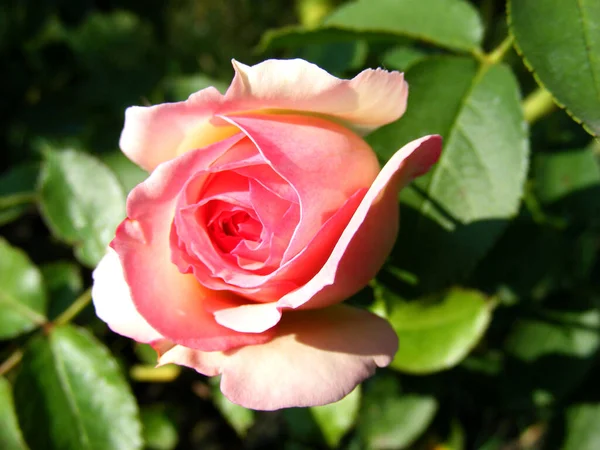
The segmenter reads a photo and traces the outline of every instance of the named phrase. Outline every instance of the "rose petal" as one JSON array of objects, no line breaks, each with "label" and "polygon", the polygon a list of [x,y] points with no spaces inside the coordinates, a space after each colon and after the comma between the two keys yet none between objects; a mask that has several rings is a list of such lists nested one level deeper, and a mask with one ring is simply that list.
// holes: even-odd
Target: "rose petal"
[{"label": "rose petal", "polygon": [[148,343],[163,339],[162,335],[152,328],[136,309],[131,298],[128,285],[125,281],[122,267],[117,254],[113,249],[109,248],[106,254],[93,272],[93,278],[92,297],[97,316],[106,323],[114,332],[133,339],[139,342]]},{"label": "rose petal", "polygon": [[366,134],[374,129],[398,119],[405,112],[408,92],[408,87],[401,72],[390,72],[380,69],[367,69],[351,80],[343,80],[336,78],[317,66],[301,59],[291,60],[268,60],[251,67],[233,60],[232,62],[236,73],[232,83],[225,95],[227,106],[220,109],[220,114],[265,109],[277,109],[325,114],[342,120],[359,133]]},{"label": "rose petal", "polygon": [[[194,268],[199,278],[204,285],[214,290],[228,290],[260,302],[273,302],[310,280],[327,260],[335,244],[346,227],[367,191],[366,187],[354,193],[334,215],[328,219],[316,235],[297,256],[268,275],[264,275],[236,270],[224,270],[223,264],[212,267],[213,273],[221,277],[221,279],[204,275],[198,265]],[[285,221],[285,216],[281,221]]]},{"label": "rose petal", "polygon": [[226,358],[227,352],[204,352],[179,345],[175,345],[163,352],[159,352],[159,357],[157,366],[161,366],[169,364],[175,364],[187,367],[193,368],[199,372],[207,376],[215,376],[220,374],[222,369],[222,365]]},{"label": "rose petal", "polygon": [[126,109],[125,124],[120,141],[121,150],[133,161],[150,172],[159,164],[191,150],[201,148],[232,136],[238,131],[217,119],[216,115],[264,110],[275,110],[317,113],[334,117],[363,135],[398,118],[405,112],[408,89],[402,73],[375,69],[365,70],[351,80],[340,80],[315,65],[299,59],[291,60],[269,60],[251,67],[236,61],[232,62],[236,73],[231,85],[224,97],[212,86],[191,95],[186,101],[145,107],[136,106]]},{"label": "rose petal", "polygon": [[143,182],[130,193],[127,203],[127,218],[117,229],[116,236],[111,245],[118,253],[135,307],[151,326],[166,338],[178,344],[207,351],[223,350],[243,345],[262,343],[270,339],[272,333],[252,334],[239,333],[217,324],[210,310],[212,302],[228,302],[230,307],[243,304],[244,300],[232,294],[208,290],[201,285],[192,274],[182,274],[171,261],[170,234],[176,200],[186,182],[193,175],[207,169],[213,161],[227,151],[235,151],[235,145],[240,139],[239,135],[199,151],[188,153],[161,165]]},{"label": "rose petal", "polygon": [[280,320],[282,314],[276,303],[260,303],[258,304],[249,304],[236,307],[219,310],[214,313],[215,319],[219,324],[226,327],[239,332],[256,333],[261,333],[275,326]]},{"label": "rose petal", "polygon": [[398,210],[397,195],[399,190],[417,176],[424,174],[438,159],[441,152],[442,137],[435,135],[421,138],[406,145],[389,160],[363,199],[323,267],[311,280],[300,288],[282,297],[278,302],[278,306],[296,308],[302,306],[306,308],[319,308],[343,301],[364,287],[382,266],[393,246],[397,232]]},{"label": "rose petal", "polygon": [[223,98],[215,88],[210,87],[194,94],[186,101],[174,103],[166,103],[149,107],[134,106],[127,109],[125,115],[125,123],[120,140],[120,148],[128,158],[146,170],[151,171],[160,163],[172,159],[185,151],[204,147],[233,135],[239,131],[234,128],[220,125],[214,121],[210,122]]},{"label": "rose petal", "polygon": [[282,265],[300,252],[321,228],[328,218],[332,216],[355,191],[370,186],[379,172],[379,164],[373,151],[360,137],[340,125],[320,118],[291,115],[270,115],[263,114],[228,117],[223,118],[238,126],[256,145],[265,158],[279,175],[288,181],[297,192],[301,207],[301,218],[282,261]]},{"label": "rose petal", "polygon": [[386,321],[365,311],[346,306],[339,305],[316,311],[296,311],[286,313],[280,323],[276,337],[266,344],[249,346],[224,352],[202,352],[175,346],[159,358],[159,365],[174,363],[191,367],[202,373],[210,376],[222,373],[221,390],[231,401],[247,408],[262,410],[272,410],[289,407],[302,407],[323,405],[337,401],[349,393],[361,382],[375,372],[376,367],[384,367],[391,362],[398,346],[397,336]]}]

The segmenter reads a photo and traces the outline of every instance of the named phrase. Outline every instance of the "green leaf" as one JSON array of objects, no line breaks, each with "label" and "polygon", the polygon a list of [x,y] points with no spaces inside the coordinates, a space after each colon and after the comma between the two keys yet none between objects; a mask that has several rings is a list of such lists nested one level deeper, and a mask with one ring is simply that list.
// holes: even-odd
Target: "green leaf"
[{"label": "green leaf", "polygon": [[423,60],[428,56],[426,52],[416,48],[408,46],[398,46],[389,51],[384,54],[382,62],[384,67],[389,70],[393,69],[401,71],[407,71],[410,67]]},{"label": "green leaf", "polygon": [[141,168],[128,159],[122,152],[118,151],[116,152],[108,153],[102,156],[102,162],[112,170],[118,179],[121,185],[126,193],[130,192],[133,188],[146,179],[150,174]]},{"label": "green leaf", "polygon": [[307,45],[295,50],[292,54],[293,57],[304,59],[317,65],[323,69],[335,75],[342,76],[344,72],[350,69],[364,66],[365,61],[367,54],[367,46],[365,42],[360,40],[356,40],[349,42],[341,42],[323,43]]},{"label": "green leaf", "polygon": [[315,421],[318,425],[324,437],[327,444],[330,448],[337,448],[341,440],[344,436],[354,425],[357,418],[360,404],[361,394],[361,388],[359,386],[348,395],[339,401],[328,405],[310,408],[311,413]]},{"label": "green leaf", "polygon": [[46,295],[39,269],[32,263],[24,252],[9,245],[4,239],[0,238],[0,340],[14,337],[32,330],[42,325],[46,322],[45,312],[46,308]]},{"label": "green leaf", "polygon": [[255,418],[254,411],[235,404],[228,400],[221,392],[219,387],[220,377],[213,377],[211,380],[211,391],[213,398],[213,402],[215,406],[226,420],[240,437],[244,437],[249,429],[254,424]]},{"label": "green leaf", "polygon": [[[600,135],[600,28],[597,21],[600,16],[600,2],[593,0],[510,0],[509,5],[509,15],[510,29],[527,64],[533,70],[541,84],[552,93],[556,100],[567,108],[593,134]],[[538,21],[533,18],[543,18]]]},{"label": "green leaf", "polygon": [[598,425],[600,422],[600,404],[584,403],[571,406],[566,410],[565,438],[562,446],[562,450],[595,450],[600,448],[600,428]]},{"label": "green leaf", "polygon": [[43,265],[41,269],[44,281],[50,300],[48,315],[51,320],[55,319],[62,312],[72,303],[83,290],[84,286],[80,266],[74,263],[66,261],[60,261]]},{"label": "green leaf", "polygon": [[491,310],[489,302],[483,294],[477,291],[454,288],[442,295],[409,301],[393,298],[391,302],[392,293],[388,291],[384,292],[388,304],[391,303],[391,311],[388,318],[399,338],[401,345],[391,365],[395,369],[405,372],[423,374],[446,369],[459,363],[477,343],[487,328],[491,318]]},{"label": "green leaf", "polygon": [[157,359],[157,352],[149,344],[145,344],[136,342],[134,345],[134,351],[138,359],[142,362],[148,365],[156,365]]},{"label": "green leaf", "polygon": [[27,446],[25,445],[15,412],[12,392],[10,383],[4,378],[0,376],[0,443],[2,443],[2,448],[8,450],[26,450]]},{"label": "green leaf", "polygon": [[266,31],[262,36],[257,50],[262,53],[269,52],[278,49],[296,49],[306,47],[317,47],[320,45],[343,44],[355,44],[358,40],[363,39],[369,41],[388,41],[391,39],[395,41],[406,42],[410,42],[410,40],[399,36],[393,36],[383,33],[365,33],[344,29],[330,27],[312,28],[308,28],[292,25]]},{"label": "green leaf", "polygon": [[15,166],[0,175],[0,225],[4,225],[17,219],[31,208],[35,203],[35,187],[39,172],[39,166],[36,164],[27,164],[25,165]]},{"label": "green leaf", "polygon": [[464,450],[466,447],[466,442],[465,429],[458,420],[452,419],[450,425],[450,429],[449,434],[445,440],[442,448],[446,448],[449,450]]},{"label": "green leaf", "polygon": [[316,26],[321,20],[333,7],[333,2],[330,0],[301,0],[296,2],[296,12],[301,23],[308,27]]},{"label": "green leaf", "polygon": [[174,423],[163,408],[159,407],[149,407],[141,409],[141,419],[143,426],[143,431],[145,448],[152,450],[173,450],[177,445],[179,437],[177,429]]},{"label": "green leaf", "polygon": [[369,449],[399,449],[406,448],[424,433],[434,419],[438,406],[436,399],[432,396],[412,393],[400,393],[397,380],[386,377],[373,380],[366,391],[359,419],[358,430],[361,437],[367,444]]},{"label": "green leaf", "polygon": [[42,215],[55,236],[75,246],[75,255],[81,262],[89,267],[94,267],[104,255],[107,246],[113,237],[117,226],[125,217],[125,194],[115,174],[98,160],[90,155],[72,150],[59,151],[47,150],[45,154],[45,163],[42,170],[39,188]]},{"label": "green leaf", "polygon": [[36,336],[27,346],[15,385],[15,396],[18,415],[26,441],[33,448],[57,448],[87,450],[97,449],[132,450],[142,448],[141,429],[136,402],[116,362],[107,349],[86,331],[69,326],[62,326],[53,329],[49,336]]},{"label": "green leaf", "polygon": [[592,149],[574,150],[553,153],[537,153],[533,165],[536,192],[543,203],[552,203],[578,191],[600,185],[600,167]]},{"label": "green leaf", "polygon": [[[541,406],[558,401],[579,385],[592,366],[594,356],[600,347],[600,313],[596,308],[567,311],[545,309],[540,311],[533,317],[516,320],[507,337],[504,348],[507,354],[511,357],[510,364],[506,366],[504,377],[507,392],[505,396],[506,401],[520,405],[532,401]],[[564,303],[577,308],[572,299]]]},{"label": "green leaf", "polygon": [[561,213],[567,216],[584,220],[596,220],[600,215],[600,165],[592,149],[574,150],[551,153],[538,153],[533,161],[533,171],[535,192],[542,203],[551,207],[552,211]]},{"label": "green leaf", "polygon": [[165,82],[164,81],[166,94],[169,101],[182,101],[187,99],[192,94],[209,87],[214,87],[222,93],[225,93],[229,85],[221,81],[215,80],[203,74],[197,74],[199,75],[187,76],[180,76],[167,78]]},{"label": "green leaf", "polygon": [[584,312],[558,312],[546,311],[542,319],[521,319],[516,322],[506,341],[506,351],[511,355],[523,361],[532,362],[540,359],[548,355],[563,355],[584,358],[591,357],[600,345],[600,313],[594,309]]},{"label": "green leaf", "polygon": [[594,233],[583,233],[577,236],[560,229],[540,225],[525,218],[520,218],[512,222],[495,246],[482,261],[474,272],[472,279],[481,290],[488,291],[497,291],[508,301],[510,296],[527,301],[541,301],[552,292],[563,290],[568,287],[578,287],[587,281],[594,262],[595,252],[592,242],[596,237]]},{"label": "green leaf", "polygon": [[379,33],[419,40],[453,50],[473,52],[477,51],[483,36],[483,26],[476,10],[471,4],[464,0],[357,0],[341,6],[325,19],[324,26],[357,32],[366,32]]},{"label": "green leaf", "polygon": [[492,246],[512,216],[518,211],[526,177],[529,151],[526,128],[520,103],[519,87],[510,69],[503,65],[479,68],[474,60],[454,57],[432,57],[410,68],[405,75],[411,88],[410,105],[406,114],[399,120],[372,133],[367,139],[381,158],[386,161],[401,145],[427,134],[441,134],[445,140],[443,152],[438,164],[426,175],[417,179],[409,188],[402,191],[401,198],[403,202],[401,225],[394,265],[416,275],[424,288],[437,288],[468,274]]}]

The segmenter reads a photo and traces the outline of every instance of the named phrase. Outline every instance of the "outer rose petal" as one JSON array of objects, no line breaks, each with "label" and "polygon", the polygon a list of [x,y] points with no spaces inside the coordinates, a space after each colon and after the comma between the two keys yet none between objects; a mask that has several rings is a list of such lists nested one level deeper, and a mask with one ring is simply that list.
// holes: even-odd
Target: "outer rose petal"
[{"label": "outer rose petal", "polygon": [[219,114],[223,115],[271,110],[303,112],[331,116],[363,135],[398,118],[405,112],[408,88],[402,73],[367,69],[351,80],[338,79],[315,65],[300,59],[292,60],[269,60],[252,67],[233,61],[236,73],[228,92],[223,96],[214,88],[208,88],[191,95],[186,101],[146,107],[131,107],[126,112],[125,126],[121,135],[120,148],[134,162],[149,171],[153,170],[157,165],[190,150],[200,148],[231,136],[238,131],[214,118]]},{"label": "outer rose petal", "polygon": [[127,201],[127,219],[121,223],[111,244],[119,256],[135,307],[151,326],[166,338],[179,344],[208,351],[224,350],[242,345],[262,343],[270,339],[273,331],[257,334],[239,333],[218,324],[213,317],[214,304],[227,304],[231,307],[243,303],[243,299],[229,293],[212,291],[200,285],[192,274],[182,274],[171,260],[170,231],[178,194],[191,176],[208,168],[226,152],[245,149],[241,142],[241,134],[196,152],[191,152],[159,166],[146,180],[131,191]]},{"label": "outer rose petal", "polygon": [[117,254],[113,249],[109,248],[107,253],[100,262],[93,273],[94,283],[92,289],[92,296],[97,316],[106,323],[114,332],[144,343],[149,343],[163,339],[162,335],[152,328],[136,309],[131,298],[128,285],[125,281],[122,267]]},{"label": "outer rose petal", "polygon": [[124,128],[121,135],[119,145],[124,154],[134,162],[146,170],[151,171],[160,163],[172,159],[186,151],[204,147],[231,136],[239,131],[229,126],[219,126],[218,122],[211,121],[222,100],[222,95],[214,88],[210,87],[191,95],[185,102],[168,103],[147,107],[134,106],[126,110]]},{"label": "outer rose petal", "polygon": [[381,126],[396,120],[404,113],[406,107],[408,87],[401,72],[390,72],[380,69],[367,69],[351,80],[340,80],[312,63],[299,59],[293,60],[268,60],[251,67],[233,60],[236,75],[225,97],[233,106],[227,106],[227,111],[221,110],[222,114],[269,108],[317,113],[331,116],[341,119],[357,132],[365,134]]},{"label": "outer rose petal", "polygon": [[366,285],[382,266],[392,248],[397,235],[398,217],[397,195],[400,189],[416,177],[425,173],[438,159],[441,152],[441,136],[434,135],[424,137],[407,144],[394,155],[384,167],[364,198],[341,236],[329,258],[317,275],[300,288],[282,297],[278,302],[279,307],[303,308],[320,308],[343,301]]},{"label": "outer rose petal", "polygon": [[337,401],[349,393],[362,381],[373,374],[377,366],[384,367],[390,363],[398,347],[397,335],[386,321],[368,312],[351,307],[339,305],[317,311],[297,311],[286,313],[279,325],[276,338],[265,344],[248,346],[226,352],[202,352],[175,346],[159,358],[159,365],[174,363],[191,367],[204,374],[211,376],[222,373],[221,390],[230,400],[247,408],[262,410],[272,410],[289,407],[301,407],[322,405]]},{"label": "outer rose petal", "polygon": [[214,313],[215,320],[221,325],[239,332],[243,332],[258,333],[266,331],[276,325],[281,319],[282,313],[275,302],[270,303],[262,303],[248,304],[219,310]]}]

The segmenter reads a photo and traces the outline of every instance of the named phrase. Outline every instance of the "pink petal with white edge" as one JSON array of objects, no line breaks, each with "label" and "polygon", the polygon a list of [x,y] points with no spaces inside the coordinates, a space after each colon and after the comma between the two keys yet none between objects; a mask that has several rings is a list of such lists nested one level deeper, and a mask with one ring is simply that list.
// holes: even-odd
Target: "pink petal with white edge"
[{"label": "pink petal with white edge", "polygon": [[286,313],[281,321],[275,339],[265,344],[247,346],[225,352],[201,352],[176,345],[159,358],[159,365],[174,363],[190,367],[206,375],[212,376],[222,373],[221,390],[229,400],[247,408],[262,410],[272,410],[290,407],[303,407],[323,405],[337,401],[347,395],[360,383],[375,372],[376,368],[387,366],[392,360],[398,347],[397,337],[389,324],[384,320],[368,312],[348,306],[339,305],[316,311],[296,311]]},{"label": "pink petal with white edge", "polygon": [[114,332],[143,343],[149,343],[163,339],[162,335],[152,328],[136,309],[131,298],[128,286],[124,278],[123,270],[117,254],[113,249],[109,248],[106,254],[93,272],[93,278],[92,297],[97,316],[106,323]]},{"label": "pink petal with white edge", "polygon": [[397,196],[399,191],[416,177],[425,174],[438,159],[441,153],[442,138],[434,134],[411,142],[398,151],[386,164],[358,207],[324,266],[311,280],[300,288],[282,297],[278,302],[278,306],[294,308],[320,308],[343,301],[364,287],[380,269],[392,248],[396,238],[398,225],[398,207]]},{"label": "pink petal with white edge", "polygon": [[349,81],[339,79],[313,64],[300,59],[291,60],[268,60],[253,66],[248,66],[233,60],[232,62],[236,73],[232,83],[225,95],[227,104],[220,110],[220,114],[266,109],[275,109],[312,112],[332,116],[342,120],[357,132],[365,134],[379,127],[396,120],[405,112],[408,92],[408,86],[402,73],[390,72],[380,69],[367,69]]},{"label": "pink petal with white edge", "polygon": [[290,183],[298,193],[301,209],[301,218],[283,258],[283,265],[301,251],[322,227],[325,221],[335,213],[357,190],[370,187],[381,170],[375,154],[365,141],[347,128],[321,118],[290,114],[284,115],[250,114],[223,118],[240,128],[255,144],[260,152],[278,174]]},{"label": "pink petal with white edge", "polygon": [[317,113],[335,118],[361,134],[365,134],[379,127],[398,119],[406,109],[408,86],[402,73],[390,72],[380,69],[367,69],[350,80],[339,79],[307,61],[297,59],[293,60],[269,60],[250,67],[236,61],[232,61],[236,73],[230,87],[224,97],[212,86],[193,94],[185,101],[145,107],[136,106],[126,109],[125,124],[120,141],[120,148],[131,160],[150,172],[159,164],[190,150],[201,148],[231,136],[237,131],[214,116],[221,114],[231,115],[253,111],[270,111]]},{"label": "pink petal with white edge", "polygon": [[127,202],[127,219],[118,227],[111,246],[119,256],[127,284],[135,307],[151,326],[167,339],[178,344],[207,351],[218,351],[245,345],[263,343],[270,339],[274,332],[256,333],[241,333],[219,325],[212,314],[216,305],[229,307],[238,306],[244,303],[245,299],[227,292],[216,292],[202,286],[192,274],[181,273],[176,265],[171,262],[170,236],[173,217],[178,196],[191,176],[207,170],[215,160],[227,152],[244,150],[243,136],[239,135],[195,152],[191,152],[159,166],[147,179],[130,192]]},{"label": "pink petal with white edge", "polygon": [[274,301],[273,303],[249,304],[231,308],[222,309],[214,313],[215,321],[223,326],[239,332],[254,333],[261,333],[273,327],[280,321],[282,314]]},{"label": "pink petal with white edge", "polygon": [[[133,106],[126,110],[124,128],[121,135],[119,144],[121,149],[126,156],[145,170],[151,171],[159,164],[174,158],[185,151],[203,147],[229,136],[234,133],[229,133],[230,127],[220,128],[209,123],[222,100],[222,96],[216,89],[211,87],[198,92],[192,95],[184,102],[166,103],[148,107]],[[181,144],[192,137],[203,134],[196,143],[192,139],[186,149],[181,149]]]}]

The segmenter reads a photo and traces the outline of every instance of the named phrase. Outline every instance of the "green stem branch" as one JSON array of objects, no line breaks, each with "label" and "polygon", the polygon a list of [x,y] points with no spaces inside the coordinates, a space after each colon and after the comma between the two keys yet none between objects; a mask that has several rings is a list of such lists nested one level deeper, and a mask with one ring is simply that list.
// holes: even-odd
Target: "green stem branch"
[{"label": "green stem branch", "polygon": [[[76,317],[91,301],[91,288],[88,288],[61,314],[52,322],[46,324],[42,327],[46,332],[55,326],[63,325],[68,323]],[[19,364],[23,357],[23,349],[18,348],[5,360],[0,365],[0,376],[4,375],[10,371]]]},{"label": "green stem branch", "polygon": [[23,355],[23,351],[21,349],[17,349],[4,361],[0,365],[0,376],[3,376],[19,364],[22,359]]},{"label": "green stem branch", "polygon": [[70,306],[53,321],[53,326],[58,326],[63,325],[68,323],[82,311],[90,302],[92,298],[91,295],[91,288],[89,288],[81,294]]},{"label": "green stem branch", "polygon": [[539,87],[524,99],[522,104],[524,112],[525,119],[530,125],[557,109],[557,106],[551,94],[546,89]]},{"label": "green stem branch", "polygon": [[513,39],[512,35],[508,35],[497,47],[485,56],[484,61],[487,65],[492,65],[500,63],[503,59],[507,53],[512,47],[513,43]]},{"label": "green stem branch", "polygon": [[37,195],[34,193],[19,193],[0,197],[0,209],[4,209],[16,206],[28,204],[32,204],[37,202]]}]

